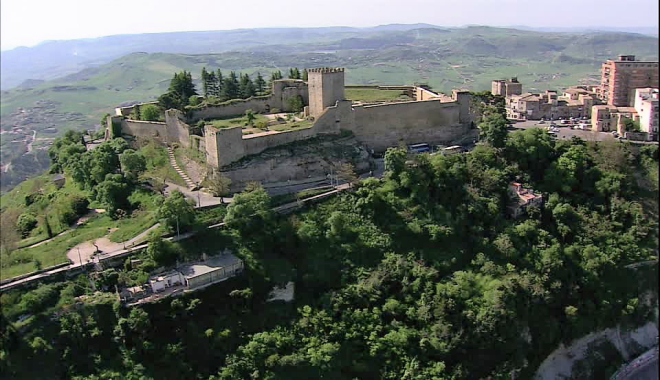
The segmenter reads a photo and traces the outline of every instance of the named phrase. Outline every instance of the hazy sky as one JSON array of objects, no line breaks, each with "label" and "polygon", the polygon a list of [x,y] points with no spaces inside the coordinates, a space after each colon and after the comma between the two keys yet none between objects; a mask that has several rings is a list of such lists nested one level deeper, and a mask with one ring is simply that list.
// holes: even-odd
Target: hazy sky
[{"label": "hazy sky", "polygon": [[428,23],[445,26],[457,26],[472,24],[500,26],[521,25],[540,27],[612,26],[625,27],[658,26],[658,0],[564,0],[544,1],[514,0],[281,0],[112,0],[1,0],[1,46],[3,51],[18,46],[31,46],[45,40],[86,38],[110,35],[178,31],[190,31],[266,27],[362,26],[373,26],[392,23]]}]

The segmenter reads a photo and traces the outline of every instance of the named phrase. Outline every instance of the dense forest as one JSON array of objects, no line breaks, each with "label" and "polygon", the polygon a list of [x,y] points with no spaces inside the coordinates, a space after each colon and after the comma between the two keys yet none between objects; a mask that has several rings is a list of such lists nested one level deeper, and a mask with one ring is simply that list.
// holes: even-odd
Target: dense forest
[{"label": "dense forest", "polygon": [[[250,186],[228,206],[224,218],[229,228],[201,233],[180,245],[159,243],[157,249],[141,253],[143,267],[134,268],[129,259],[124,267],[3,293],[0,368],[3,378],[38,379],[461,379],[531,377],[540,363],[557,345],[617,323],[635,327],[650,319],[657,301],[657,266],[634,269],[624,267],[657,255],[656,223],[641,206],[650,189],[638,186],[639,177],[652,185],[653,196],[657,196],[658,146],[633,147],[616,141],[595,143],[576,139],[556,142],[541,128],[502,134],[496,127],[496,116],[486,116],[481,126],[485,142],[468,153],[455,155],[409,155],[404,149],[392,148],[385,153],[386,176],[364,180],[339,196],[290,215],[273,214],[268,196],[260,186]],[[149,260],[161,250],[182,256],[201,247],[229,248],[246,262],[246,271],[240,276],[189,295],[129,308],[118,303],[114,288],[133,284],[155,265]],[[516,220],[507,215],[509,182],[518,181],[544,195],[543,207],[533,208]],[[271,287],[295,281],[295,302],[266,302]]]}]

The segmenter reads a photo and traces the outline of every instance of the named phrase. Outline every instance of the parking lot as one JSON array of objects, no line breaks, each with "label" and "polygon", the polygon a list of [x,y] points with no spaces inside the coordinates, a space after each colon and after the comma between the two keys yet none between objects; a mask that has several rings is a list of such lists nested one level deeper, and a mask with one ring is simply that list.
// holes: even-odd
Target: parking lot
[{"label": "parking lot", "polygon": [[[562,125],[556,122],[557,132],[557,139],[569,139],[576,136],[586,141],[594,141],[615,140],[616,138],[609,132],[596,132],[588,130],[571,129],[569,125]],[[547,121],[543,124],[539,124],[540,121],[525,121],[521,122],[513,123],[512,131],[537,127],[545,129],[550,126],[550,122]]]}]

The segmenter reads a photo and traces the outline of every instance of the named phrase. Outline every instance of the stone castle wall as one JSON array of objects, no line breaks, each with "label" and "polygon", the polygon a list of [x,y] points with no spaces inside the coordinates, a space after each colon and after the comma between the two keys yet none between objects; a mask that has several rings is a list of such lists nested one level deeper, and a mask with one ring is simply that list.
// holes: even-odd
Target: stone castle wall
[{"label": "stone castle wall", "polygon": [[340,130],[334,121],[334,112],[328,113],[327,122],[315,122],[313,127],[267,134],[243,135],[240,127],[227,128],[217,129],[211,126],[205,126],[206,153],[208,158],[208,163],[215,167],[221,167],[229,165],[248,155],[255,155],[260,153],[267,149],[276,147],[293,142],[304,140],[314,137],[321,134],[339,134]]},{"label": "stone castle wall", "polygon": [[125,119],[121,120],[121,130],[122,134],[127,134],[132,136],[157,140],[163,143],[167,142],[168,136],[167,127],[166,123],[160,122],[140,121]]},{"label": "stone castle wall", "polygon": [[289,106],[289,99],[298,96],[302,97],[304,105],[308,104],[309,100],[308,89],[307,84],[301,80],[295,80],[286,79],[273,81],[272,94],[264,96],[257,96],[246,99],[234,99],[215,106],[208,106],[198,109],[192,109],[190,115],[190,121],[193,122],[203,119],[209,119],[224,118],[232,116],[243,115],[246,110],[250,109],[256,113],[267,113],[276,108],[283,112],[287,112],[292,111]]}]

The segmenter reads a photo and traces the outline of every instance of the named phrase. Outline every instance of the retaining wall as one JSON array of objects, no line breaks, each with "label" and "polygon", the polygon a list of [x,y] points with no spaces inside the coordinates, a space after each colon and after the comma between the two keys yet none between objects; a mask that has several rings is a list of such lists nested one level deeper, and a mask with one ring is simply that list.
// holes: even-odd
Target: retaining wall
[{"label": "retaining wall", "polygon": [[141,121],[126,119],[122,119],[121,124],[122,134],[128,134],[136,137],[153,138],[165,143],[169,137],[166,123],[161,122]]}]

